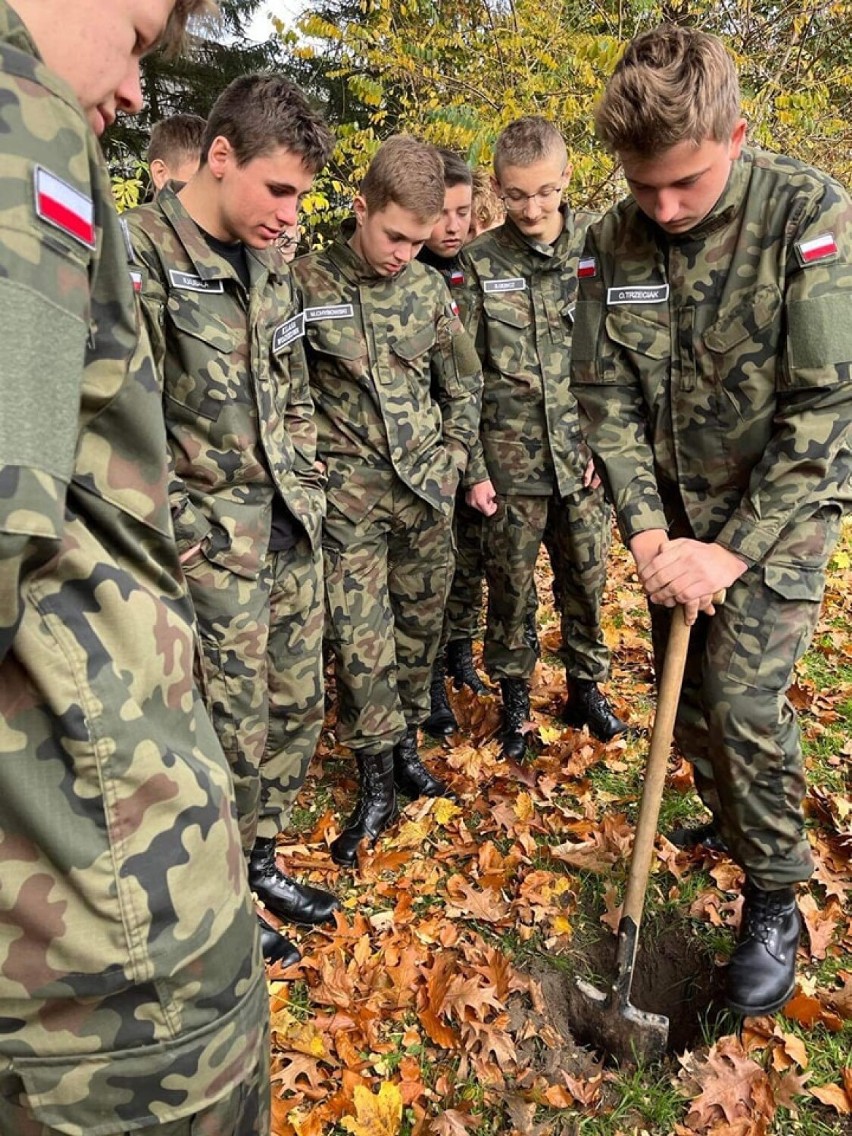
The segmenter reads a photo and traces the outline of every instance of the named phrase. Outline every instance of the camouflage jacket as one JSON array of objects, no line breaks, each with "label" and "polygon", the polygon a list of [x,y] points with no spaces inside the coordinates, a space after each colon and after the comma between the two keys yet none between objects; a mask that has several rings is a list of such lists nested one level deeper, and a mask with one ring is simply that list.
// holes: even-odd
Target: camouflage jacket
[{"label": "camouflage jacket", "polygon": [[302,342],[303,320],[297,312],[288,267],[274,251],[246,250],[251,285],[248,293],[231,265],[211,247],[174,192],[167,186],[153,203],[133,211],[127,219],[138,263],[133,269],[141,278],[141,297],[157,361],[161,368],[172,473],[170,499],[179,551],[203,541],[204,556],[243,577],[256,578],[269,542],[273,500],[277,488],[293,516],[303,524],[312,542],[318,542],[324,503],[323,481],[314,468],[316,433]]},{"label": "camouflage jacket", "polygon": [[327,464],[329,501],[355,519],[366,516],[395,475],[426,501],[447,514],[451,510],[458,479],[476,439],[482,378],[473,344],[461,326],[444,283],[436,272],[414,260],[391,279],[375,274],[347,243],[353,227],[345,224],[338,239],[327,249],[296,260],[292,268],[303,299],[311,386],[317,410],[318,452]]},{"label": "camouflage jacket", "polygon": [[0,1018],[0,1081],[6,1102],[23,1093],[44,1129],[76,1136],[131,1130],[196,1113],[246,1077],[245,1038],[264,1012],[265,991],[233,805],[229,770],[193,683],[192,613],[182,585],[167,500],[166,442],[158,384],[146,335],[140,331],[124,245],[98,143],[71,91],[43,65],[18,17],[0,0],[0,100],[4,124],[0,224],[0,774]]},{"label": "camouflage jacket", "polygon": [[852,203],[847,193],[829,177],[788,158],[747,149],[733,166],[726,190],[710,214],[689,232],[669,238],[629,200],[623,201],[589,231],[583,258],[574,334],[572,381],[585,415],[590,445],[602,459],[625,537],[667,525],[665,499],[678,493],[697,539],[720,542],[752,564],[764,560],[785,527],[827,506],[838,511],[850,491],[850,413],[852,409]]},{"label": "camouflage jacket", "polygon": [[509,217],[500,227],[483,233],[464,250],[460,258],[470,295],[466,325],[475,339],[482,363],[484,380],[480,434],[486,469],[472,462],[464,481],[467,485],[490,477],[497,491],[536,495],[576,492],[590,455],[581,438],[576,402],[569,380],[573,309],[576,296],[576,270],[585,230],[593,215],[575,215],[563,205],[564,229],[553,246],[527,239]]}]

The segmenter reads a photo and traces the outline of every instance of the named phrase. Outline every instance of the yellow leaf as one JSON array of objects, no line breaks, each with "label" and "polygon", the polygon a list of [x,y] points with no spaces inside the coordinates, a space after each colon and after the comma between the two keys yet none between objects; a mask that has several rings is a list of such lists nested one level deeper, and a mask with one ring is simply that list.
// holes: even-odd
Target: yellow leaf
[{"label": "yellow leaf", "polygon": [[399,1088],[393,1082],[382,1082],[377,1095],[373,1095],[364,1085],[356,1085],[354,1091],[355,1117],[344,1117],[339,1125],[354,1136],[398,1136],[402,1118],[403,1101]]},{"label": "yellow leaf", "polygon": [[573,935],[573,928],[571,922],[565,916],[559,915],[552,920],[552,927],[555,934],[569,936]]},{"label": "yellow leaf", "polygon": [[402,825],[392,843],[395,848],[419,847],[429,835],[431,825],[425,820],[419,821],[409,821]]},{"label": "yellow leaf", "polygon": [[547,746],[553,744],[562,737],[564,730],[557,727],[543,725],[539,729],[539,733],[543,743]]},{"label": "yellow leaf", "polygon": [[530,793],[524,792],[518,794],[514,807],[515,815],[522,821],[529,820],[534,814],[534,807]]},{"label": "yellow leaf", "polygon": [[432,813],[438,825],[444,826],[462,812],[461,808],[446,798],[437,798]]}]

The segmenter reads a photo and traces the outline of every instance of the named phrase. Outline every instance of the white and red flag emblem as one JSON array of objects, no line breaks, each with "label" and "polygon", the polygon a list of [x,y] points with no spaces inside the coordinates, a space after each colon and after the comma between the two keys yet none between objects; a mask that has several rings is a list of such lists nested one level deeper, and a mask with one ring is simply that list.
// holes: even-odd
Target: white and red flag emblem
[{"label": "white and red flag emblem", "polygon": [[95,247],[94,205],[93,200],[47,169],[37,165],[35,169],[35,196],[36,212],[41,219],[90,248]]},{"label": "white and red flag emblem", "polygon": [[593,257],[579,259],[577,274],[579,278],[590,278],[597,275],[597,270],[596,259]]},{"label": "white and red flag emblem", "polygon": [[820,235],[805,241],[797,242],[795,247],[800,261],[803,266],[838,255],[838,246],[834,234],[829,232]]}]

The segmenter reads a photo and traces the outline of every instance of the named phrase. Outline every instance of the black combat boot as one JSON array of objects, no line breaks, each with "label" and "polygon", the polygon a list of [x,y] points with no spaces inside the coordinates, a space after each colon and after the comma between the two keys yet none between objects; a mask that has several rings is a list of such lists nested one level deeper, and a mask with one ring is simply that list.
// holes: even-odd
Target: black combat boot
[{"label": "black combat boot", "polygon": [[433,666],[430,690],[431,712],[424,724],[424,731],[432,737],[448,736],[458,730],[458,723],[451,708],[446,687],[445,679],[446,669],[444,656],[441,651]]},{"label": "black combat boot", "polygon": [[417,734],[417,727],[409,726],[404,736],[393,749],[394,780],[397,789],[412,799],[420,797],[453,797],[452,792],[444,782],[430,773],[422,761],[418,751]]},{"label": "black combat boot", "polygon": [[535,610],[527,612],[524,623],[523,637],[524,643],[529,649],[533,651],[537,659],[541,657],[541,649],[537,629],[537,614]]},{"label": "black combat boot", "polygon": [[501,678],[500,683],[503,701],[503,730],[502,737],[503,755],[509,759],[518,760],[523,756],[526,748],[525,736],[521,729],[530,717],[530,699],[526,678]]},{"label": "black combat boot", "polygon": [[600,741],[607,742],[628,731],[629,725],[617,717],[607,699],[594,681],[579,679],[568,676],[567,681],[568,698],[561,714],[562,721],[575,729],[579,729],[587,725],[591,734]]},{"label": "black combat boot", "polygon": [[480,695],[487,693],[487,688],[481,679],[473,663],[472,648],[472,641],[468,638],[449,641],[446,650],[447,673],[453,680],[455,690],[460,690],[463,685],[468,686],[475,694]]},{"label": "black combat boot", "polygon": [[331,856],[335,863],[349,868],[357,864],[357,849],[361,839],[368,838],[373,847],[381,833],[387,829],[397,816],[397,805],[394,784],[394,758],[392,749],[379,754],[356,754],[359,772],[359,786],[357,803],[342,832],[331,845]]},{"label": "black combat boot", "polygon": [[794,888],[788,887],[772,891],[763,891],[747,880],[744,890],[745,903],[743,907],[738,941],[727,970],[726,999],[729,1008],[744,1016],[760,1016],[774,1013],[783,1007],[792,995],[795,985],[795,967],[801,924]]},{"label": "black combat boot", "polygon": [[248,878],[251,889],[268,909],[285,922],[312,925],[333,921],[333,914],[340,906],[339,900],[330,892],[305,884],[300,883],[280,871],[277,865],[274,839],[257,839],[248,859]]},{"label": "black combat boot", "polygon": [[263,958],[269,964],[280,963],[282,967],[286,968],[300,961],[301,953],[297,946],[288,939],[277,932],[259,913],[257,917],[260,927],[260,935]]},{"label": "black combat boot", "polygon": [[729,852],[728,844],[724,840],[715,819],[700,825],[679,827],[671,831],[668,835],[669,841],[679,848],[688,850],[700,846],[712,851],[725,854]]}]

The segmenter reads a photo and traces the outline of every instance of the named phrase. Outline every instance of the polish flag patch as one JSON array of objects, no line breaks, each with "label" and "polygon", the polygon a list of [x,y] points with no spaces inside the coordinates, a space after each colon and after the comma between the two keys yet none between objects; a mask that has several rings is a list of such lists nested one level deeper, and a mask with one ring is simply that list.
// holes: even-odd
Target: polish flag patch
[{"label": "polish flag patch", "polygon": [[139,270],[130,269],[129,274],[134,291],[138,293],[142,291],[143,279],[142,274]]},{"label": "polish flag patch", "polygon": [[592,257],[580,259],[577,272],[578,278],[590,278],[597,276],[597,270],[596,259]]},{"label": "polish flag patch", "polygon": [[89,248],[95,248],[94,204],[93,200],[50,171],[40,166],[35,167],[35,203],[37,215],[44,221]]},{"label": "polish flag patch", "polygon": [[465,282],[464,272],[460,270],[453,270],[450,275],[450,281],[451,286],[462,286]]},{"label": "polish flag patch", "polygon": [[448,314],[452,317],[459,317],[459,308],[455,300],[451,300],[448,306]]},{"label": "polish flag patch", "polygon": [[804,266],[820,261],[837,256],[839,251],[837,243],[833,233],[825,233],[816,237],[795,244],[795,249],[800,263]]}]

